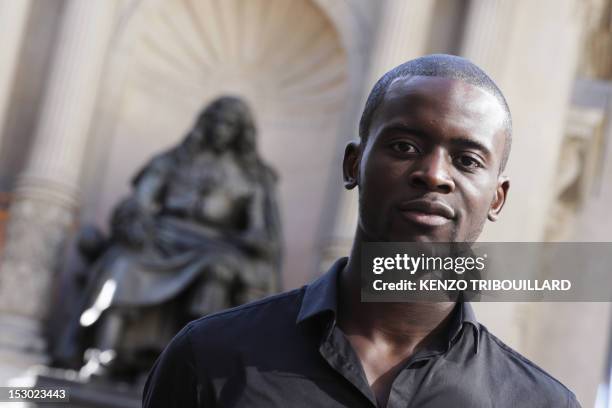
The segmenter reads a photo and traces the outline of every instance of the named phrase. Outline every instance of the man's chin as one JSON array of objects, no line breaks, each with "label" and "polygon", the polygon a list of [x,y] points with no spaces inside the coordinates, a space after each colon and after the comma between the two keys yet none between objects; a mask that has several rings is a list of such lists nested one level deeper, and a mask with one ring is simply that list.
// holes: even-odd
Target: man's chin
[{"label": "man's chin", "polygon": [[389,240],[389,242],[400,242],[421,243],[440,243],[455,242],[449,238],[443,238],[435,236],[417,235],[415,236],[405,236],[394,238]]},{"label": "man's chin", "polygon": [[407,231],[393,231],[389,236],[388,242],[404,242],[427,243],[436,243],[457,242],[457,237],[452,232],[445,229],[437,228],[426,231],[417,231],[413,230]]},{"label": "man's chin", "polygon": [[[397,226],[394,228],[390,228],[385,231],[378,231],[378,233],[368,234],[366,228],[359,227],[359,234],[364,241],[371,242],[403,242],[426,243],[437,243],[460,242],[457,236],[455,229],[447,225],[443,226],[423,228],[416,227],[406,228],[406,224],[395,223],[390,227]],[[396,228],[401,225],[402,228]]]}]

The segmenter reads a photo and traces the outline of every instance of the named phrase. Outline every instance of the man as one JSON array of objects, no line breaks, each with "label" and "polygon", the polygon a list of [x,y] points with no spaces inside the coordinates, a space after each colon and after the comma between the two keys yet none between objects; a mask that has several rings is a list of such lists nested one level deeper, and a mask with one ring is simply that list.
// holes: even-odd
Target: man
[{"label": "man", "polygon": [[308,286],[194,321],[180,332],[158,360],[145,386],[144,407],[513,407],[578,407],[573,393],[492,335],[477,321],[468,303],[361,303],[360,298],[360,258],[363,242],[474,242],[487,219],[496,221],[508,195],[509,181],[503,173],[510,147],[511,119],[507,103],[498,88],[484,72],[466,59],[445,55],[431,55],[404,63],[385,74],[375,85],[367,101],[360,123],[360,142],[347,145],[343,167],[346,189],[359,188],[359,221],[350,257],[336,262],[329,272]]}]

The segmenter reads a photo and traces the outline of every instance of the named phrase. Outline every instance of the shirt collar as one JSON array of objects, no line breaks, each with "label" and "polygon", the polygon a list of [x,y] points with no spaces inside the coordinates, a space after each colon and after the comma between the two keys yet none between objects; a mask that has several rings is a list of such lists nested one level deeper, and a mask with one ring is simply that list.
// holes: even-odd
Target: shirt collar
[{"label": "shirt collar", "polygon": [[306,286],[305,292],[297,319],[298,324],[314,316],[327,312],[333,312],[335,317],[337,310],[338,279],[349,258],[345,257],[337,260],[326,273],[313,282]]},{"label": "shirt collar", "polygon": [[[310,319],[315,316],[331,312],[335,318],[337,311],[337,307],[338,281],[340,273],[346,265],[349,258],[345,257],[337,260],[325,274],[306,286],[304,295],[296,322],[298,324]],[[451,327],[451,335],[449,338],[451,344],[457,337],[466,323],[472,326],[474,334],[475,353],[478,353],[479,341],[480,327],[472,307],[468,302],[461,302],[457,307],[457,312]]]},{"label": "shirt collar", "polygon": [[474,351],[477,355],[479,349],[480,327],[472,307],[468,302],[460,302],[457,306],[457,312],[454,317],[455,321],[452,325],[449,340],[449,347],[457,338],[465,324],[469,324],[473,328],[474,340]]}]

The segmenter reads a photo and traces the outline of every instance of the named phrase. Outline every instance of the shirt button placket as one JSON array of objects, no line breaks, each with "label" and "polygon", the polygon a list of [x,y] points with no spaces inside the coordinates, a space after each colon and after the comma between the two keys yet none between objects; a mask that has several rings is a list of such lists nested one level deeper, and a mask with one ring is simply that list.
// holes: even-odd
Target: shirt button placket
[{"label": "shirt button placket", "polygon": [[414,394],[414,389],[415,381],[414,370],[410,370],[407,368],[402,369],[393,382],[386,408],[408,408]]}]

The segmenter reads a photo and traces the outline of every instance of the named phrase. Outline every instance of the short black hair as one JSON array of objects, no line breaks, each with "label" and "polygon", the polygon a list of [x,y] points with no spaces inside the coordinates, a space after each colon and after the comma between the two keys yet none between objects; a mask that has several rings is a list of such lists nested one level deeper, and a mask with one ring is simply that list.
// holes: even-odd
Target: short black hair
[{"label": "short black hair", "polygon": [[506,114],[505,123],[506,133],[504,151],[500,168],[504,170],[509,155],[512,137],[512,120],[510,110],[506,100],[501,91],[491,78],[479,67],[467,59],[453,55],[441,54],[432,54],[408,61],[392,69],[386,73],[376,82],[367,99],[359,124],[359,135],[363,145],[367,140],[373,116],[376,110],[381,103],[391,83],[397,79],[415,76],[427,76],[447,78],[460,80],[476,86],[492,94],[500,103]]}]

